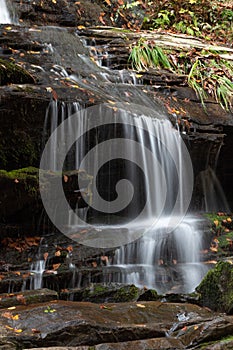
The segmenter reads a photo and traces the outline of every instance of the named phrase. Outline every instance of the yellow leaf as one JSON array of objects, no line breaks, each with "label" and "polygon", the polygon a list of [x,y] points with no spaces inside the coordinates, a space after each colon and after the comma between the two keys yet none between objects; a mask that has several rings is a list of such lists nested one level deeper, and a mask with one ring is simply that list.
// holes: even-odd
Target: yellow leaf
[{"label": "yellow leaf", "polygon": [[56,0],[52,0],[53,3],[56,4]]},{"label": "yellow leaf", "polygon": [[9,26],[4,28],[7,30],[11,30],[13,28]]},{"label": "yellow leaf", "polygon": [[5,327],[8,329],[12,330],[15,329],[7,325]]},{"label": "yellow leaf", "polygon": [[19,315],[18,314],[12,317],[13,320],[18,320],[19,319]]},{"label": "yellow leaf", "polygon": [[215,227],[216,226],[220,225],[219,224],[219,221],[218,220],[214,220]]},{"label": "yellow leaf", "polygon": [[136,304],[136,306],[141,308],[145,308],[146,306],[142,304]]},{"label": "yellow leaf", "polygon": [[17,308],[14,306],[6,308],[9,310],[13,310]]},{"label": "yellow leaf", "polygon": [[77,27],[79,30],[84,29],[85,29],[85,26],[81,25],[80,25]]},{"label": "yellow leaf", "polygon": [[199,328],[196,324],[194,327],[194,330],[197,330]]},{"label": "yellow leaf", "polygon": [[226,222],[232,222],[232,219],[230,218],[225,219],[228,221]]},{"label": "yellow leaf", "polygon": [[23,330],[21,329],[14,329],[14,332],[19,333],[23,332]]}]

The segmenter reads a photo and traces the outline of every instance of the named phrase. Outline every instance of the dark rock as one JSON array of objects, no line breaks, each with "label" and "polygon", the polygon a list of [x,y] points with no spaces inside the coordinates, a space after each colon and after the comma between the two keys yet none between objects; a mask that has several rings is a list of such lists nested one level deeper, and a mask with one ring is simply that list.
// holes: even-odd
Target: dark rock
[{"label": "dark rock", "polygon": [[142,291],[134,285],[125,285],[114,283],[108,284],[94,284],[90,287],[79,289],[72,289],[68,291],[60,293],[59,298],[63,300],[82,301],[90,301],[96,303],[107,303],[105,302],[115,303],[135,301],[137,300]]},{"label": "dark rock", "polygon": [[150,289],[145,291],[139,296],[140,297],[136,300],[141,301],[155,301],[161,299],[161,296],[157,294],[156,290]]},{"label": "dark rock", "polygon": [[0,308],[6,308],[18,305],[27,305],[40,303],[55,300],[58,298],[58,294],[54,291],[47,289],[39,289],[37,290],[27,291],[16,293],[14,293],[0,294]]},{"label": "dark rock", "polygon": [[28,73],[25,69],[16,64],[12,62],[9,62],[0,58],[0,86],[10,84],[34,84],[35,80],[32,75]]},{"label": "dark rock", "polygon": [[219,262],[214,269],[210,270],[196,289],[199,294],[199,301],[201,305],[208,307],[216,311],[225,312],[229,314],[233,314],[233,268],[231,263],[225,262]]},{"label": "dark rock", "polygon": [[[5,317],[3,312],[0,316],[0,327],[7,330],[7,338],[4,332],[1,338],[2,343],[11,341],[14,345],[13,349],[17,347],[26,348],[60,346],[74,346],[87,345],[91,346],[104,343],[127,342],[142,339],[165,338],[165,333],[169,331],[177,321],[177,313],[186,313],[190,318],[184,323],[192,325],[203,322],[203,325],[212,316],[210,311],[206,310],[194,305],[186,304],[169,304],[157,302],[144,302],[139,304],[130,302],[126,303],[110,304],[99,305],[97,304],[84,302],[80,303],[76,302],[66,302],[58,301],[53,303],[49,303],[31,306],[17,306],[12,313],[12,315],[19,314],[19,320],[13,325],[13,320]],[[180,321],[176,328],[182,329],[185,325]],[[202,329],[204,335],[209,330]],[[14,329],[19,329],[23,331],[17,333]],[[230,325],[230,319],[226,323]]]}]

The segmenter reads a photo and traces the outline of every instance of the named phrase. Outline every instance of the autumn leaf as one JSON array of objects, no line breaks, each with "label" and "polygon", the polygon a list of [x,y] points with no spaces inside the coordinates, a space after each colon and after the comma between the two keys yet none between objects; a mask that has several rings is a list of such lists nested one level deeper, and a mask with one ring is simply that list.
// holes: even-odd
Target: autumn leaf
[{"label": "autumn leaf", "polygon": [[31,329],[34,334],[42,333],[41,332],[41,331],[37,329],[33,328]]},{"label": "autumn leaf", "polygon": [[69,179],[70,178],[66,175],[64,175],[63,178],[64,182],[67,183]]},{"label": "autumn leaf", "polygon": [[65,249],[69,252],[72,252],[73,251],[73,247],[71,246],[69,246]]},{"label": "autumn leaf", "polygon": [[25,297],[21,294],[16,296],[17,302],[18,300],[21,304],[26,305],[26,301]]},{"label": "autumn leaf", "polygon": [[55,264],[51,265],[53,266],[53,270],[56,270],[60,267],[61,263],[57,263],[59,264]]},{"label": "autumn leaf", "polygon": [[47,253],[49,252],[45,252],[43,256],[45,261],[47,260],[49,254]]},{"label": "autumn leaf", "polygon": [[19,320],[19,315],[18,314],[14,316],[11,318],[14,320]]},{"label": "autumn leaf", "polygon": [[4,312],[1,316],[8,319],[12,319],[13,317],[12,313],[10,312]]},{"label": "autumn leaf", "polygon": [[97,263],[94,261],[93,263],[92,261],[92,265],[95,269],[97,267]]},{"label": "autumn leaf", "polygon": [[54,100],[57,101],[58,100],[58,96],[55,90],[53,88],[52,90],[52,95]]},{"label": "autumn leaf", "polygon": [[146,306],[142,304],[136,304],[136,306],[141,308],[145,308]]},{"label": "autumn leaf", "polygon": [[23,330],[21,329],[14,329],[14,332],[19,333],[23,332]]}]

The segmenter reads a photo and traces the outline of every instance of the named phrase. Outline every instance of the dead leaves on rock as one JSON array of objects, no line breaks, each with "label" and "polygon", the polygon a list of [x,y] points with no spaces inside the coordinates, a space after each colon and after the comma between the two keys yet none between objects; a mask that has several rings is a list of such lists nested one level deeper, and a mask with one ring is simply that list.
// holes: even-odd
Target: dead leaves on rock
[{"label": "dead leaves on rock", "polygon": [[27,237],[14,239],[7,237],[1,240],[1,244],[2,246],[7,248],[8,249],[14,249],[18,251],[18,252],[22,252],[34,246],[38,246],[40,243],[41,238],[39,237]]}]

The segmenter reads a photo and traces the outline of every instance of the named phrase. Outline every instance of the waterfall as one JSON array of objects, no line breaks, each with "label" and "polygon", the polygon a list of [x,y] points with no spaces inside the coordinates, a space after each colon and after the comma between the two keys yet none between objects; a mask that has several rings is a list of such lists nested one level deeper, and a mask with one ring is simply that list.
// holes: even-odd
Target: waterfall
[{"label": "waterfall", "polygon": [[[194,290],[208,269],[200,261],[200,251],[202,247],[201,224],[196,218],[186,215],[192,191],[192,167],[187,150],[178,131],[172,125],[158,106],[153,109],[143,106],[118,103],[95,106],[91,109],[81,110],[78,104],[65,104],[51,101],[46,114],[45,129],[49,133],[58,128],[47,151],[47,169],[59,171],[60,151],[62,144],[67,144],[68,150],[72,146],[72,155],[69,162],[69,169],[83,169],[94,177],[93,192],[93,205],[88,216],[85,208],[82,212],[71,211],[64,226],[69,227],[70,231],[65,231],[66,235],[82,244],[97,247],[116,248],[114,258],[104,270],[106,282],[133,283],[138,286],[152,288],[162,293],[170,291],[177,292],[190,292]],[[61,218],[62,214],[58,211],[55,221]],[[76,144],[71,140],[78,140]]]},{"label": "waterfall", "polygon": [[30,290],[38,289],[42,288],[43,284],[43,274],[45,270],[46,261],[44,260],[37,260],[36,262],[31,265],[31,270],[30,268],[31,273],[30,286]]},{"label": "waterfall", "polygon": [[7,5],[5,0],[0,0],[0,9],[1,7],[0,16],[0,24],[7,24],[11,23],[11,20],[10,15],[8,10]]}]

